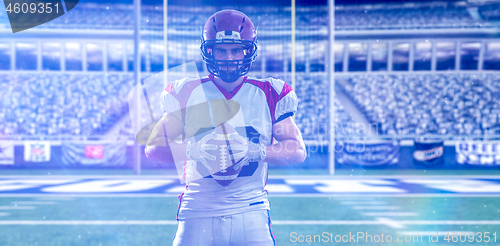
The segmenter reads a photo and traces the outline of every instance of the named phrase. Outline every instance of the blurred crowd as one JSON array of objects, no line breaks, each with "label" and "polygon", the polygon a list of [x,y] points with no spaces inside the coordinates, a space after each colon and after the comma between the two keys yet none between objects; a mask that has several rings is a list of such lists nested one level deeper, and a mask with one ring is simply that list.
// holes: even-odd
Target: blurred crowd
[{"label": "blurred crowd", "polygon": [[103,134],[108,130],[128,111],[127,98],[128,93],[132,87],[133,80],[131,75],[116,75],[66,74],[45,73],[37,74],[33,73],[29,74],[15,73],[17,74],[0,74],[0,134],[5,136],[14,135],[98,135]]},{"label": "blurred crowd", "polygon": [[[405,74],[403,75],[352,75],[342,89],[371,124],[377,126],[379,135],[413,136],[424,135],[500,135],[500,74]],[[120,135],[133,137],[133,133],[128,115],[128,104],[127,97],[133,85],[133,77],[129,74],[78,74],[33,73],[29,74],[0,74],[0,136],[81,136],[104,135],[112,128],[118,126]],[[355,124],[340,101],[336,98],[334,102],[336,112],[333,124],[329,120],[330,108],[329,104],[328,81],[322,76],[298,76],[295,90],[299,99],[299,106],[295,119],[305,139],[322,141],[327,139],[330,125],[337,136],[355,133]]]},{"label": "blurred crowd", "polygon": [[500,134],[500,124],[499,120],[500,114],[500,74],[406,74],[404,75],[363,75],[351,77],[345,87],[345,91],[372,123],[378,124],[380,134],[389,135],[487,135]]}]

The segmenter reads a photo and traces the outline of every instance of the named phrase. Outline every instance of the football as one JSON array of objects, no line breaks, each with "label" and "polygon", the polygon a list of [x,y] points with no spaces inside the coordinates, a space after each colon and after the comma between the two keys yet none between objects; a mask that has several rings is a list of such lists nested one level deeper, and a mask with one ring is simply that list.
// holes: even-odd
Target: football
[{"label": "football", "polygon": [[223,186],[227,186],[231,184],[237,177],[242,169],[243,165],[239,165],[239,167],[235,169],[235,164],[237,164],[240,159],[232,160],[229,158],[231,154],[236,154],[242,151],[229,150],[228,147],[232,145],[237,145],[241,144],[236,140],[232,140],[232,135],[239,135],[236,131],[230,124],[226,123],[222,123],[213,130],[213,133],[217,134],[215,138],[207,142],[207,144],[213,144],[218,146],[218,150],[214,150],[206,151],[210,154],[216,157],[216,161],[208,161],[213,168],[211,172],[212,178],[218,183]]}]

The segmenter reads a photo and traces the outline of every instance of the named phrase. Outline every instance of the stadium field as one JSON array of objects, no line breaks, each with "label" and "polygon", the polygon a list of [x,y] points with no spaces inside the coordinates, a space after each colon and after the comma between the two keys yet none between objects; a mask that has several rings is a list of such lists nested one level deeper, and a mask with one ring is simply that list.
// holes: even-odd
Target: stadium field
[{"label": "stadium field", "polygon": [[[368,170],[368,176],[355,175],[351,176],[344,170],[341,175],[330,176],[322,175],[281,175],[279,170],[270,176],[267,188],[270,194],[272,227],[278,245],[472,245],[498,245],[500,229],[500,176],[496,176],[490,171],[482,174],[480,170],[464,175],[433,171],[433,175],[381,175],[375,170]],[[183,186],[173,175],[92,175],[88,173],[80,176],[72,175],[21,175],[18,170],[10,175],[0,175],[0,245],[170,245],[177,226],[175,218],[178,202],[177,196]]]}]

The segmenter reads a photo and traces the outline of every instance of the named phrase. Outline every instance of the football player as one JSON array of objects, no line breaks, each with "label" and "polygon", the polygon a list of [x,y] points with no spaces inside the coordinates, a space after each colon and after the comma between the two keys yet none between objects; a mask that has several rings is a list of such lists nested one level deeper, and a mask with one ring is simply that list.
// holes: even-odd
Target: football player
[{"label": "football player", "polygon": [[[180,202],[177,214],[178,228],[172,244],[197,246],[210,245],[275,245],[275,239],[271,231],[270,208],[267,192],[264,188],[267,182],[268,164],[287,165],[303,162],[306,156],[305,146],[300,132],[292,118],[297,108],[298,101],[295,93],[286,83],[278,79],[258,79],[245,76],[249,71],[257,53],[256,30],[251,20],[244,14],[235,10],[222,10],[212,15],[205,24],[202,35],[201,53],[210,75],[200,79],[191,80],[187,78],[172,82],[161,95],[161,102],[164,115],[154,128],[145,149],[147,157],[163,162],[182,163],[183,177],[186,183],[186,189],[179,197]],[[214,135],[209,133],[222,123],[230,124],[242,137],[236,138],[238,144],[228,148],[235,152],[228,157],[233,163],[234,168],[242,168],[236,177],[225,177],[234,180],[228,185],[222,185],[214,180],[213,162],[216,158],[214,153],[220,146],[213,144]],[[182,141],[175,140],[180,137]]]}]

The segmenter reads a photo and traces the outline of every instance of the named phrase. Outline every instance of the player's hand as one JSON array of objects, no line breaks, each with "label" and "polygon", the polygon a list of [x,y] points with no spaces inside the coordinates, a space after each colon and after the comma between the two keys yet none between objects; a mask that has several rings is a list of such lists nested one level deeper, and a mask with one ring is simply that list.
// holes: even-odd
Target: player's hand
[{"label": "player's hand", "polygon": [[217,160],[215,156],[208,153],[207,151],[210,150],[217,150],[219,146],[212,144],[206,144],[211,140],[213,140],[216,136],[216,134],[212,133],[203,137],[200,141],[196,142],[191,142],[190,140],[187,144],[186,149],[186,154],[188,158],[192,160],[201,162],[208,170],[212,170],[213,168],[208,162],[207,160],[213,161]]},{"label": "player's hand", "polygon": [[232,145],[228,147],[229,150],[239,152],[228,156],[232,161],[239,160],[237,164],[232,167],[236,170],[239,169],[241,165],[246,164],[247,166],[249,162],[256,162],[265,159],[266,155],[266,149],[264,144],[262,143],[257,144],[250,141],[246,138],[236,134],[230,136],[231,140],[235,140],[240,144],[236,145]]}]

